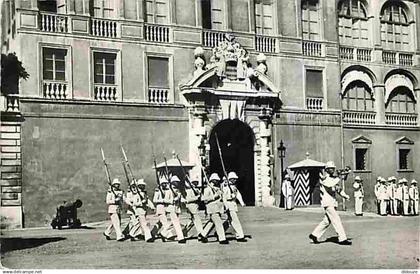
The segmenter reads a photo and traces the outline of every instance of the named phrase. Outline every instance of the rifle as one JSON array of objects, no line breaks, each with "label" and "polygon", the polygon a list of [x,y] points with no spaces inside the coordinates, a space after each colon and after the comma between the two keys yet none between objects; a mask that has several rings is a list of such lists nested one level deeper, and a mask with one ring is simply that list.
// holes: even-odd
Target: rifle
[{"label": "rifle", "polygon": [[178,160],[180,165],[183,172],[184,177],[186,182],[189,184],[195,195],[198,195],[197,191],[193,185],[191,183],[188,177],[182,164],[181,160],[180,160],[178,155],[176,155],[177,160]]},{"label": "rifle", "polygon": [[115,193],[112,186],[110,174],[107,162],[106,161],[103,149],[101,148],[100,147],[103,163],[104,163],[106,175],[108,180],[108,184],[110,187],[111,191],[114,195],[115,197],[116,195]]},{"label": "rifle", "polygon": [[162,197],[164,196],[163,190],[162,189],[160,185],[160,181],[157,167],[156,160],[154,153],[153,146],[152,147],[152,155],[154,164],[156,179],[157,186],[161,193]]},{"label": "rifle", "polygon": [[163,153],[164,157],[165,167],[166,173],[166,177],[169,183],[169,186],[174,195],[175,195],[175,193],[172,187],[169,176],[169,168],[168,168],[166,156]]},{"label": "rifle", "polygon": [[123,161],[123,166],[127,181],[129,188],[131,184],[130,181],[130,176],[131,178],[131,182],[134,182],[135,188],[136,189],[138,194],[140,195],[140,191],[136,183],[135,182],[135,178],[132,171],[131,167],[129,164],[128,159],[126,155],[125,151],[122,145],[120,145],[124,160]]},{"label": "rifle", "polygon": [[220,159],[224,175],[225,175],[227,182],[229,188],[231,193],[233,193],[233,191],[229,183],[228,177],[225,167],[223,159],[222,153],[219,142],[218,137],[216,132],[215,135],[215,136],[218,149]]}]

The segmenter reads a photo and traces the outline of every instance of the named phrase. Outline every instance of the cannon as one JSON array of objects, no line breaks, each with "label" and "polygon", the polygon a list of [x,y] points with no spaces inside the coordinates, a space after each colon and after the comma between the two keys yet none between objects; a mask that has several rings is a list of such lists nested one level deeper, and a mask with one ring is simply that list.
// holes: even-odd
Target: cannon
[{"label": "cannon", "polygon": [[56,228],[61,229],[61,228],[66,226],[69,228],[78,228],[82,225],[80,221],[77,217],[77,208],[79,208],[82,206],[82,202],[79,198],[74,202],[68,202],[64,201],[61,205],[57,206],[56,210],[56,214],[54,218],[51,223],[51,227],[54,229]]}]

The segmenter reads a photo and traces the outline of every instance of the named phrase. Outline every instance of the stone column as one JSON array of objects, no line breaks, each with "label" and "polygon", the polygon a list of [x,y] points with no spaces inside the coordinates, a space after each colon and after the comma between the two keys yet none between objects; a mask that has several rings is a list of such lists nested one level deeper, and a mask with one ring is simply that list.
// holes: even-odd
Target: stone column
[{"label": "stone column", "polygon": [[385,104],[384,100],[385,96],[385,90],[384,85],[378,85],[374,86],[375,105],[376,119],[376,123],[381,125],[385,124]]},{"label": "stone column", "polygon": [[274,205],[275,199],[270,192],[271,192],[271,167],[270,163],[271,151],[271,135],[272,129],[271,120],[271,116],[264,115],[259,116],[260,120],[260,144],[261,148],[260,163],[261,188],[262,202],[262,206],[266,207]]}]

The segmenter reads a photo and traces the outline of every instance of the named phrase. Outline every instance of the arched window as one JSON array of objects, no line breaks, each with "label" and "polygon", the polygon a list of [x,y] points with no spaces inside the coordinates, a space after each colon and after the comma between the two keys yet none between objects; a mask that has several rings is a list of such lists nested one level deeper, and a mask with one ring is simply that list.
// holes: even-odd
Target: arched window
[{"label": "arched window", "polygon": [[359,0],[345,0],[339,3],[339,33],[340,43],[354,45],[356,42],[358,46],[368,46],[368,25],[367,10],[366,6],[363,1]]},{"label": "arched window", "polygon": [[394,89],[391,94],[389,99],[386,105],[386,112],[397,113],[416,113],[416,104],[412,94],[410,90],[406,87],[399,87],[395,89]]},{"label": "arched window", "polygon": [[372,95],[369,91],[368,86],[364,82],[360,81],[355,81],[349,84],[343,97],[343,110],[366,111],[374,111],[374,101]]},{"label": "arched window", "polygon": [[302,33],[303,39],[308,40],[321,40],[320,21],[320,15],[319,0],[303,0],[301,9],[302,9],[301,19],[302,21]]},{"label": "arched window", "polygon": [[381,15],[381,40],[383,45],[387,48],[398,50],[409,50],[409,23],[408,16],[407,12],[405,8],[401,3],[395,2],[391,2],[382,9]]}]

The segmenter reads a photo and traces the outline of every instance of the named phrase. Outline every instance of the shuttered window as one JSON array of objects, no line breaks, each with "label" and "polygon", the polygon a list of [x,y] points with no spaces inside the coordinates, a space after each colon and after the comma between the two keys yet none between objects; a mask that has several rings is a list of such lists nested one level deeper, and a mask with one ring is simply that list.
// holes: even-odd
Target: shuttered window
[{"label": "shuttered window", "polygon": [[148,57],[148,84],[149,88],[169,88],[169,59],[167,58],[155,57]]},{"label": "shuttered window", "polygon": [[148,23],[163,24],[169,24],[169,14],[168,1],[166,0],[146,0],[146,20]]},{"label": "shuttered window", "polygon": [[381,39],[383,46],[390,49],[401,50],[410,50],[409,43],[409,35],[410,37],[409,29],[409,25],[408,16],[406,11],[402,5],[395,2],[390,2],[383,10],[381,14]]},{"label": "shuttered window", "polygon": [[115,84],[115,68],[116,54],[110,53],[103,53],[95,52],[94,55],[94,80],[95,84]]},{"label": "shuttered window", "polygon": [[93,3],[93,16],[99,18],[115,18],[116,16],[116,9],[115,0],[94,0]]},{"label": "shuttered window", "polygon": [[399,113],[416,113],[416,104],[411,92],[406,88],[402,87],[394,90],[391,95],[389,100],[386,106],[386,112]]},{"label": "shuttered window", "polygon": [[302,31],[303,39],[308,40],[321,40],[320,33],[320,15],[319,4],[318,0],[302,0],[302,12],[301,16],[302,24]]},{"label": "shuttered window", "polygon": [[323,72],[320,70],[313,70],[310,69],[306,70],[306,96],[309,97],[323,98]]},{"label": "shuttered window", "polygon": [[255,13],[256,33],[258,34],[274,35],[273,28],[274,24],[273,23],[273,6],[272,1],[262,0],[256,0],[255,3]]},{"label": "shuttered window", "polygon": [[225,28],[224,19],[224,1],[216,0],[202,0],[202,12],[203,28],[217,30],[222,30]]},{"label": "shuttered window", "polygon": [[374,111],[374,102],[373,98],[371,94],[364,83],[360,81],[356,81],[350,84],[345,92],[343,99],[343,109],[347,110],[362,111]]},{"label": "shuttered window", "polygon": [[367,10],[365,6],[362,1],[358,0],[347,0],[340,3],[339,10],[339,33],[340,43],[351,45],[355,43],[359,46],[365,47],[369,46],[368,41],[369,36],[368,31],[368,25]]}]

